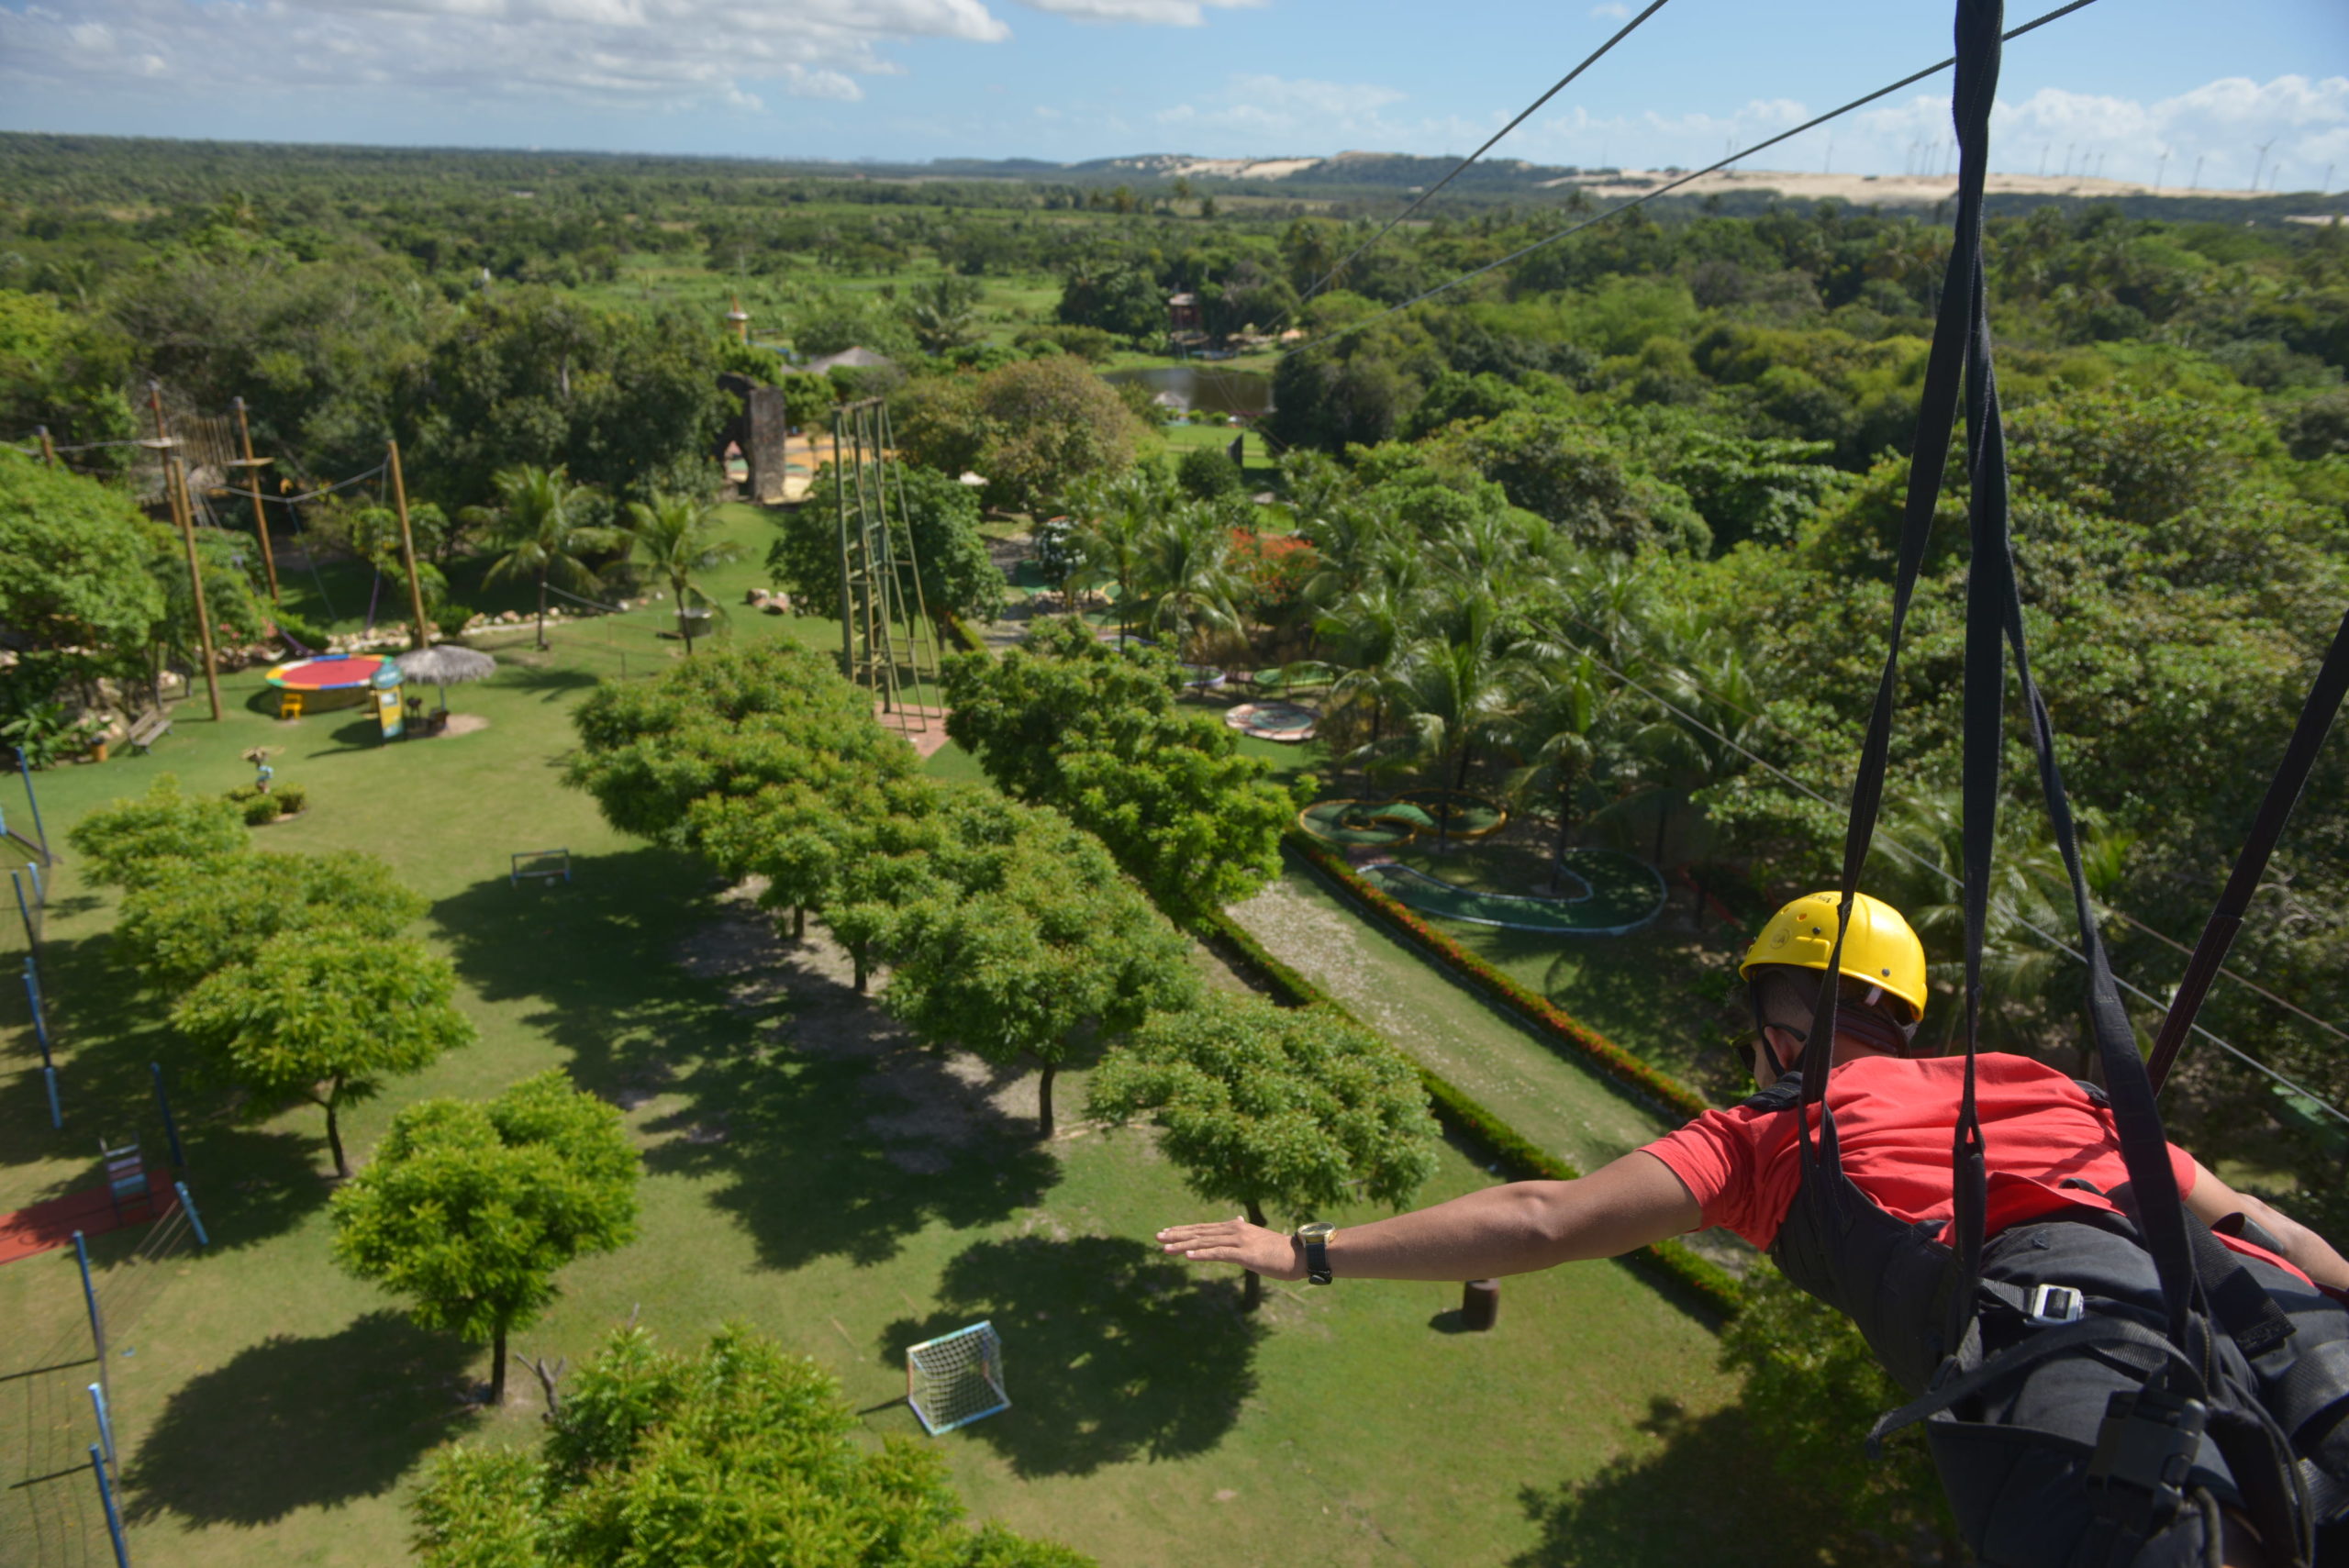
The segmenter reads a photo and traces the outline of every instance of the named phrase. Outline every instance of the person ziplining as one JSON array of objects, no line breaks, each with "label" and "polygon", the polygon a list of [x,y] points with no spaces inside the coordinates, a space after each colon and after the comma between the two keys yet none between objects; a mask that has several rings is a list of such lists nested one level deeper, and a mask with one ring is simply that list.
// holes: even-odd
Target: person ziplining
[{"label": "person ziplining", "polygon": [[[2349,1262],[2315,1233],[2221,1181],[2165,1137],[2155,1096],[2349,686],[2349,615],[2326,655],[2282,764],[2165,1020],[2152,1071],[2141,1056],[2099,935],[2045,704],[2033,679],[2007,517],[2008,478],[1981,250],[1983,195],[2001,42],[1999,0],[1957,0],[1954,115],[1962,158],[1955,233],[1920,398],[1885,660],[1852,794],[1840,887],[1795,899],[1765,924],[1741,966],[1755,1023],[1752,1066],[1760,1090],[1576,1181],[1514,1183],[1342,1232],[1318,1221],[1287,1235],[1239,1219],[1170,1227],[1157,1237],[1163,1251],[1284,1279],[1471,1280],[1610,1256],[1717,1223],[1764,1247],[1791,1282],[1850,1318],[1911,1403],[1880,1418],[1865,1441],[1920,1421],[1963,1540],[1993,1568],[2296,1568],[2349,1560]],[[1903,628],[1924,559],[1961,400],[1965,413],[1968,538],[1963,754],[1965,961],[1957,1055],[1927,1056],[1913,1044],[1928,997],[1923,948],[1898,912],[1858,891],[1885,790]],[[1976,1045],[2009,680],[2021,693],[2053,834],[2070,880],[2100,1084]]]}]

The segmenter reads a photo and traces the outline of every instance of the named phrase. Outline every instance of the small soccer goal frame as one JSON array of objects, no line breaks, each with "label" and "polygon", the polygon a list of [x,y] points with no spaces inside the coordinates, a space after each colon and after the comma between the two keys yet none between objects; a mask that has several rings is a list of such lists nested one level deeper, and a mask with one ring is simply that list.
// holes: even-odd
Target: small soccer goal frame
[{"label": "small soccer goal frame", "polygon": [[1001,1340],[990,1321],[983,1321],[909,1347],[906,1353],[908,1404],[929,1435],[936,1437],[1010,1407],[1005,1385]]}]

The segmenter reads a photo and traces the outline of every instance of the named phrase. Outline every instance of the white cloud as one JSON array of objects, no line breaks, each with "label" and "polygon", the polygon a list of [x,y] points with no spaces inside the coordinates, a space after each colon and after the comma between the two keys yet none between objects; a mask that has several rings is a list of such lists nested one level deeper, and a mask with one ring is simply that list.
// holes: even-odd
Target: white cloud
[{"label": "white cloud", "polygon": [[1265,4],[1268,0],[1021,0],[1024,5],[1040,11],[1090,21],[1191,27],[1202,25],[1207,8],[1251,8]]},{"label": "white cloud", "polygon": [[[2230,77],[2152,103],[2043,87],[2021,100],[2000,100],[1992,113],[1992,168],[2006,173],[2089,173],[2178,188],[2199,177],[2203,188],[2243,190],[2256,172],[2262,188],[2310,189],[2322,184],[2332,165],[2333,189],[2349,181],[2349,77],[2310,78],[2289,74],[2264,83]],[[1599,118],[1575,111],[1530,125],[1507,150],[1539,161],[1586,165],[1699,167],[1801,123],[1817,111],[1790,100],[1755,100],[1731,116],[1660,114]],[[1878,173],[1937,173],[1955,168],[1948,97],[1922,95],[1837,121],[1755,156],[1750,168]]]},{"label": "white cloud", "polygon": [[[499,102],[552,96],[621,108],[758,107],[751,84],[773,83],[790,95],[848,102],[863,96],[857,78],[896,72],[886,46],[917,39],[993,44],[1012,35],[986,0],[38,0],[20,10],[0,4],[0,79],[103,89],[129,74],[184,86],[192,96],[239,86],[336,90],[389,87]],[[1253,6],[1262,0],[1022,0],[1032,8],[1100,22],[1198,26],[1207,8]]]},{"label": "white cloud", "polygon": [[1631,14],[1629,6],[1620,3],[1609,3],[1593,6],[1588,13],[1593,18],[1614,20],[1627,19]]}]

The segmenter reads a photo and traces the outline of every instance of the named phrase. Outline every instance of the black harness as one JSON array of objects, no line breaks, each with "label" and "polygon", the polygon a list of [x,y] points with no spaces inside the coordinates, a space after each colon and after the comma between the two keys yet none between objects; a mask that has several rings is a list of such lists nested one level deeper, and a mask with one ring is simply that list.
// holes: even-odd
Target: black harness
[{"label": "black harness", "polygon": [[[1902,632],[1925,554],[1961,398],[1965,411],[1970,544],[1964,692],[1965,1077],[1953,1140],[1953,1221],[1945,1228],[1905,1225],[1877,1207],[1843,1174],[1825,1073],[1786,1079],[1749,1104],[1797,1114],[1801,1182],[1772,1253],[1796,1284],[1849,1316],[1912,1399],[1871,1437],[1921,1420],[1963,1532],[1984,1562],[2022,1568],[2092,1568],[2218,1562],[2221,1507],[2235,1508],[2256,1529],[2273,1568],[2317,1562],[2320,1537],[2349,1529],[2349,1313],[2284,1271],[2234,1255],[2187,1212],[2175,1183],[2151,1077],[2119,996],[2086,883],[2046,708],[2032,677],[2008,525],[2007,462],[1988,328],[1981,240],[1989,114],[1999,76],[2000,0],[1957,0],[1954,118],[1961,159],[1955,233],[1925,376],[1901,531],[1887,656],[1852,793],[1836,944],[1821,976],[1809,1040],[1834,1041],[1842,947],[1884,793]],[[2087,1011],[2129,1181],[2122,1218],[2090,1209],[1986,1237],[1987,1152],[1976,1104],[1975,1066],[2010,653],[2055,840],[2066,866],[2088,979]],[[2349,677],[2349,617],[2345,617],[2276,783],[2194,959],[2163,1034],[2174,1052],[2308,773]]]}]

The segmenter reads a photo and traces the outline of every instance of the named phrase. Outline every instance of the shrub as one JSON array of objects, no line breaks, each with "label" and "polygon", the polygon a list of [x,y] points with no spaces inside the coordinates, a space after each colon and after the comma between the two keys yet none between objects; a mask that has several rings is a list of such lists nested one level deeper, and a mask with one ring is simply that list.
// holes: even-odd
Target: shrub
[{"label": "shrub", "polygon": [[471,606],[451,600],[445,600],[431,612],[430,617],[437,631],[445,639],[453,639],[463,633],[475,612]]},{"label": "shrub", "polygon": [[282,813],[288,816],[297,814],[306,807],[306,787],[297,784],[281,784],[274,786],[274,795],[280,803]]},{"label": "shrub", "polygon": [[1183,491],[1198,500],[1212,501],[1240,495],[1243,488],[1242,472],[1223,449],[1212,447],[1197,447],[1186,451],[1177,463],[1176,479]]},{"label": "shrub", "polygon": [[257,793],[241,803],[243,821],[249,827],[256,827],[274,821],[282,813],[283,806],[280,797],[274,795]]},{"label": "shrub", "polygon": [[247,852],[250,847],[238,828],[240,813],[234,803],[184,795],[175,774],[159,775],[142,798],[114,801],[87,816],[68,833],[68,843],[84,858],[83,873],[93,884],[132,887],[154,870],[176,862],[205,860]]},{"label": "shrub", "polygon": [[325,627],[281,606],[273,612],[278,639],[285,643],[289,650],[297,653],[323,651],[326,648],[330,635]]}]

